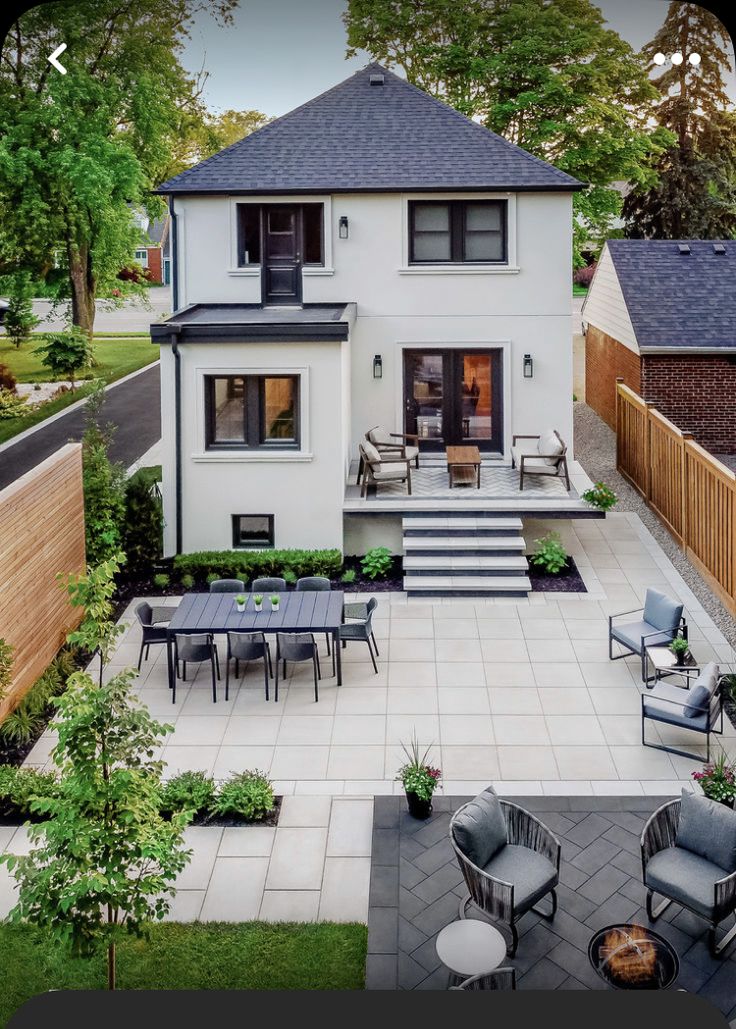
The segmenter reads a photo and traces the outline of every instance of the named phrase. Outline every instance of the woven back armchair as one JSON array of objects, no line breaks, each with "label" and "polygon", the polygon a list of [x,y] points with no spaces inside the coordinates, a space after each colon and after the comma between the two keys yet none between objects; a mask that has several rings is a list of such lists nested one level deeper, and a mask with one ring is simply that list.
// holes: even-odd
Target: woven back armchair
[{"label": "woven back armchair", "polygon": [[[511,944],[508,950],[509,957],[514,955],[518,945],[518,932],[515,924],[525,912],[532,909],[548,920],[553,919],[557,909],[557,898],[555,889],[558,884],[561,848],[558,840],[542,822],[529,812],[513,803],[501,799],[500,803],[506,824],[507,843],[484,868],[474,864],[458,845],[454,830],[456,821],[468,805],[463,805],[454,815],[450,824],[450,839],[469,894],[460,901],[459,916],[465,918],[471,904],[488,916],[505,924],[511,933]],[[551,894],[551,911],[538,909],[538,901]]]},{"label": "woven back armchair", "polygon": [[457,985],[449,986],[450,990],[476,991],[481,990],[516,990],[516,970],[510,966],[497,969],[488,973],[484,973],[470,977]]},{"label": "woven back armchair", "polygon": [[[674,800],[666,803],[654,812],[642,830],[641,845],[643,880],[646,890],[646,911],[650,920],[655,921],[674,901],[709,923],[708,944],[712,957],[719,957],[736,936],[736,923],[717,944],[715,934],[720,923],[736,912],[736,870],[727,875],[725,870],[703,856],[677,845],[682,800]],[[655,892],[664,898],[656,908],[653,903]],[[707,838],[704,843],[707,850]]]}]

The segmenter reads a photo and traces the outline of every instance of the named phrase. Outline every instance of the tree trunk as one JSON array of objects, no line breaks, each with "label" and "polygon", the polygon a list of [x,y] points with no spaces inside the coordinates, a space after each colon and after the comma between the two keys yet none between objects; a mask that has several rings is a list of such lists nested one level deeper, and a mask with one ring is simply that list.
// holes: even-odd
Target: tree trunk
[{"label": "tree trunk", "polygon": [[91,264],[91,256],[88,245],[76,247],[69,243],[67,250],[70,276],[72,319],[72,324],[80,328],[92,338],[95,316],[95,297],[96,287]]}]

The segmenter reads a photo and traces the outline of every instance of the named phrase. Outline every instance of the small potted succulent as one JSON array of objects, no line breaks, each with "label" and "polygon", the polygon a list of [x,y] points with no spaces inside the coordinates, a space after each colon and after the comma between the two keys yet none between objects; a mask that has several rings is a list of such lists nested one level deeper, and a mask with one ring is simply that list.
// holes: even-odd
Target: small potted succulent
[{"label": "small potted succulent", "polygon": [[255,594],[253,597],[254,607],[256,612],[262,611],[263,599],[263,595],[259,594]]},{"label": "small potted succulent", "polygon": [[272,611],[278,611],[280,603],[280,598],[279,594],[272,594],[270,597]]},{"label": "small potted succulent", "polygon": [[246,609],[246,604],[247,600],[246,596],[241,594],[237,594],[234,599],[235,601],[237,611],[243,613]]},{"label": "small potted succulent", "polygon": [[688,640],[681,636],[676,636],[669,645],[669,648],[674,655],[678,667],[684,665],[689,653],[689,645]]},{"label": "small potted succulent", "polygon": [[728,760],[725,754],[721,754],[714,762],[704,765],[702,771],[692,773],[692,777],[700,786],[705,796],[733,809],[736,798],[736,769]]},{"label": "small potted succulent", "polygon": [[420,756],[418,741],[415,734],[409,747],[402,743],[402,748],[408,760],[399,770],[396,779],[402,782],[405,790],[409,812],[415,819],[426,819],[431,815],[433,794],[441,779],[441,770],[428,764],[427,759],[431,746]]}]

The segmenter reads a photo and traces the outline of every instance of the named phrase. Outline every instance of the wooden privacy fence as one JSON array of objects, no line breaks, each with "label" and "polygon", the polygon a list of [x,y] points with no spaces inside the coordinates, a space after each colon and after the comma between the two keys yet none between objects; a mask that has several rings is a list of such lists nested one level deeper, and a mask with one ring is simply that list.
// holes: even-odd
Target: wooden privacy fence
[{"label": "wooden privacy fence", "polygon": [[618,379],[616,397],[617,469],[645,499],[683,549],[686,555],[732,613],[736,613],[736,475],[696,443],[690,434],[680,430]]},{"label": "wooden privacy fence", "polygon": [[67,633],[80,622],[82,611],[71,606],[67,593],[60,588],[56,579],[58,573],[82,573],[85,569],[85,540],[81,444],[75,443],[64,446],[53,455],[0,491],[0,636],[13,647],[12,684],[5,696],[0,698],[0,721],[13,709],[57,653]]}]

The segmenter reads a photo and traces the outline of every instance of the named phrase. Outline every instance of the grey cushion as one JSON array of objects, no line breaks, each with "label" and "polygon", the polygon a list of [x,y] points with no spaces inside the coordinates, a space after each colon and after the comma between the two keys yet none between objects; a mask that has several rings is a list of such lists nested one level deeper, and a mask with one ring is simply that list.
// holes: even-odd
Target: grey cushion
[{"label": "grey cushion", "polygon": [[558,462],[558,458],[562,453],[564,449],[564,445],[560,440],[554,430],[549,429],[541,433],[538,443],[537,449],[539,454],[543,456],[544,462],[549,466],[556,466]]},{"label": "grey cushion", "polygon": [[482,868],[507,842],[507,827],[502,807],[494,790],[490,787],[457,813],[453,822],[453,832],[455,840],[462,853],[466,855],[472,863]]},{"label": "grey cushion", "polygon": [[708,708],[712,697],[718,684],[719,674],[719,666],[713,662],[708,662],[703,668],[695,682],[691,685],[689,702],[685,708],[685,716],[701,715],[703,710]]},{"label": "grey cushion", "polygon": [[558,471],[557,464],[557,459],[552,459],[552,465],[548,464],[548,460],[540,456],[535,448],[515,446],[512,449],[512,456],[517,468],[521,468],[521,457],[526,456],[524,463],[524,471],[536,474],[540,474],[557,475]]},{"label": "grey cushion", "polygon": [[381,455],[375,446],[369,441],[367,440],[362,443],[363,450],[366,458],[371,462],[377,462],[381,461]]},{"label": "grey cushion", "polygon": [[641,653],[641,637],[648,637],[645,641],[645,646],[664,644],[671,642],[674,636],[674,630],[660,632],[659,628],[645,621],[637,621],[613,626],[611,632],[612,637],[633,650],[637,654]]},{"label": "grey cushion", "polygon": [[708,727],[708,712],[704,711],[692,716],[685,715],[685,707],[688,702],[692,703],[693,698],[689,692],[679,687],[660,682],[643,695],[643,709],[646,717],[658,721],[695,730],[705,731]]},{"label": "grey cushion", "polygon": [[679,624],[683,610],[683,604],[678,603],[660,592],[652,589],[647,589],[645,597],[645,605],[643,613],[643,620],[657,629],[666,630],[674,630]]},{"label": "grey cushion", "polygon": [[378,467],[372,465],[371,472],[372,477],[377,481],[384,481],[407,477],[407,467],[406,463],[392,462],[388,459],[384,459]]},{"label": "grey cushion", "polygon": [[376,426],[367,433],[367,438],[373,445],[378,446],[382,444],[393,444],[399,442],[399,441],[392,438],[387,430],[380,426]]},{"label": "grey cushion", "polygon": [[494,878],[514,885],[514,912],[522,912],[532,907],[557,884],[558,876],[556,868],[546,857],[526,847],[514,845],[507,845],[500,850],[483,866],[483,870]]},{"label": "grey cushion", "polygon": [[724,805],[699,795],[683,790],[682,794],[680,815],[676,839],[676,847],[698,855],[725,870],[727,875],[736,870],[736,813]]},{"label": "grey cushion", "polygon": [[654,855],[647,864],[645,875],[645,885],[663,895],[682,903],[707,918],[713,917],[715,900],[714,885],[716,881],[725,877],[728,873],[721,867],[688,850],[677,847],[670,847]]}]

